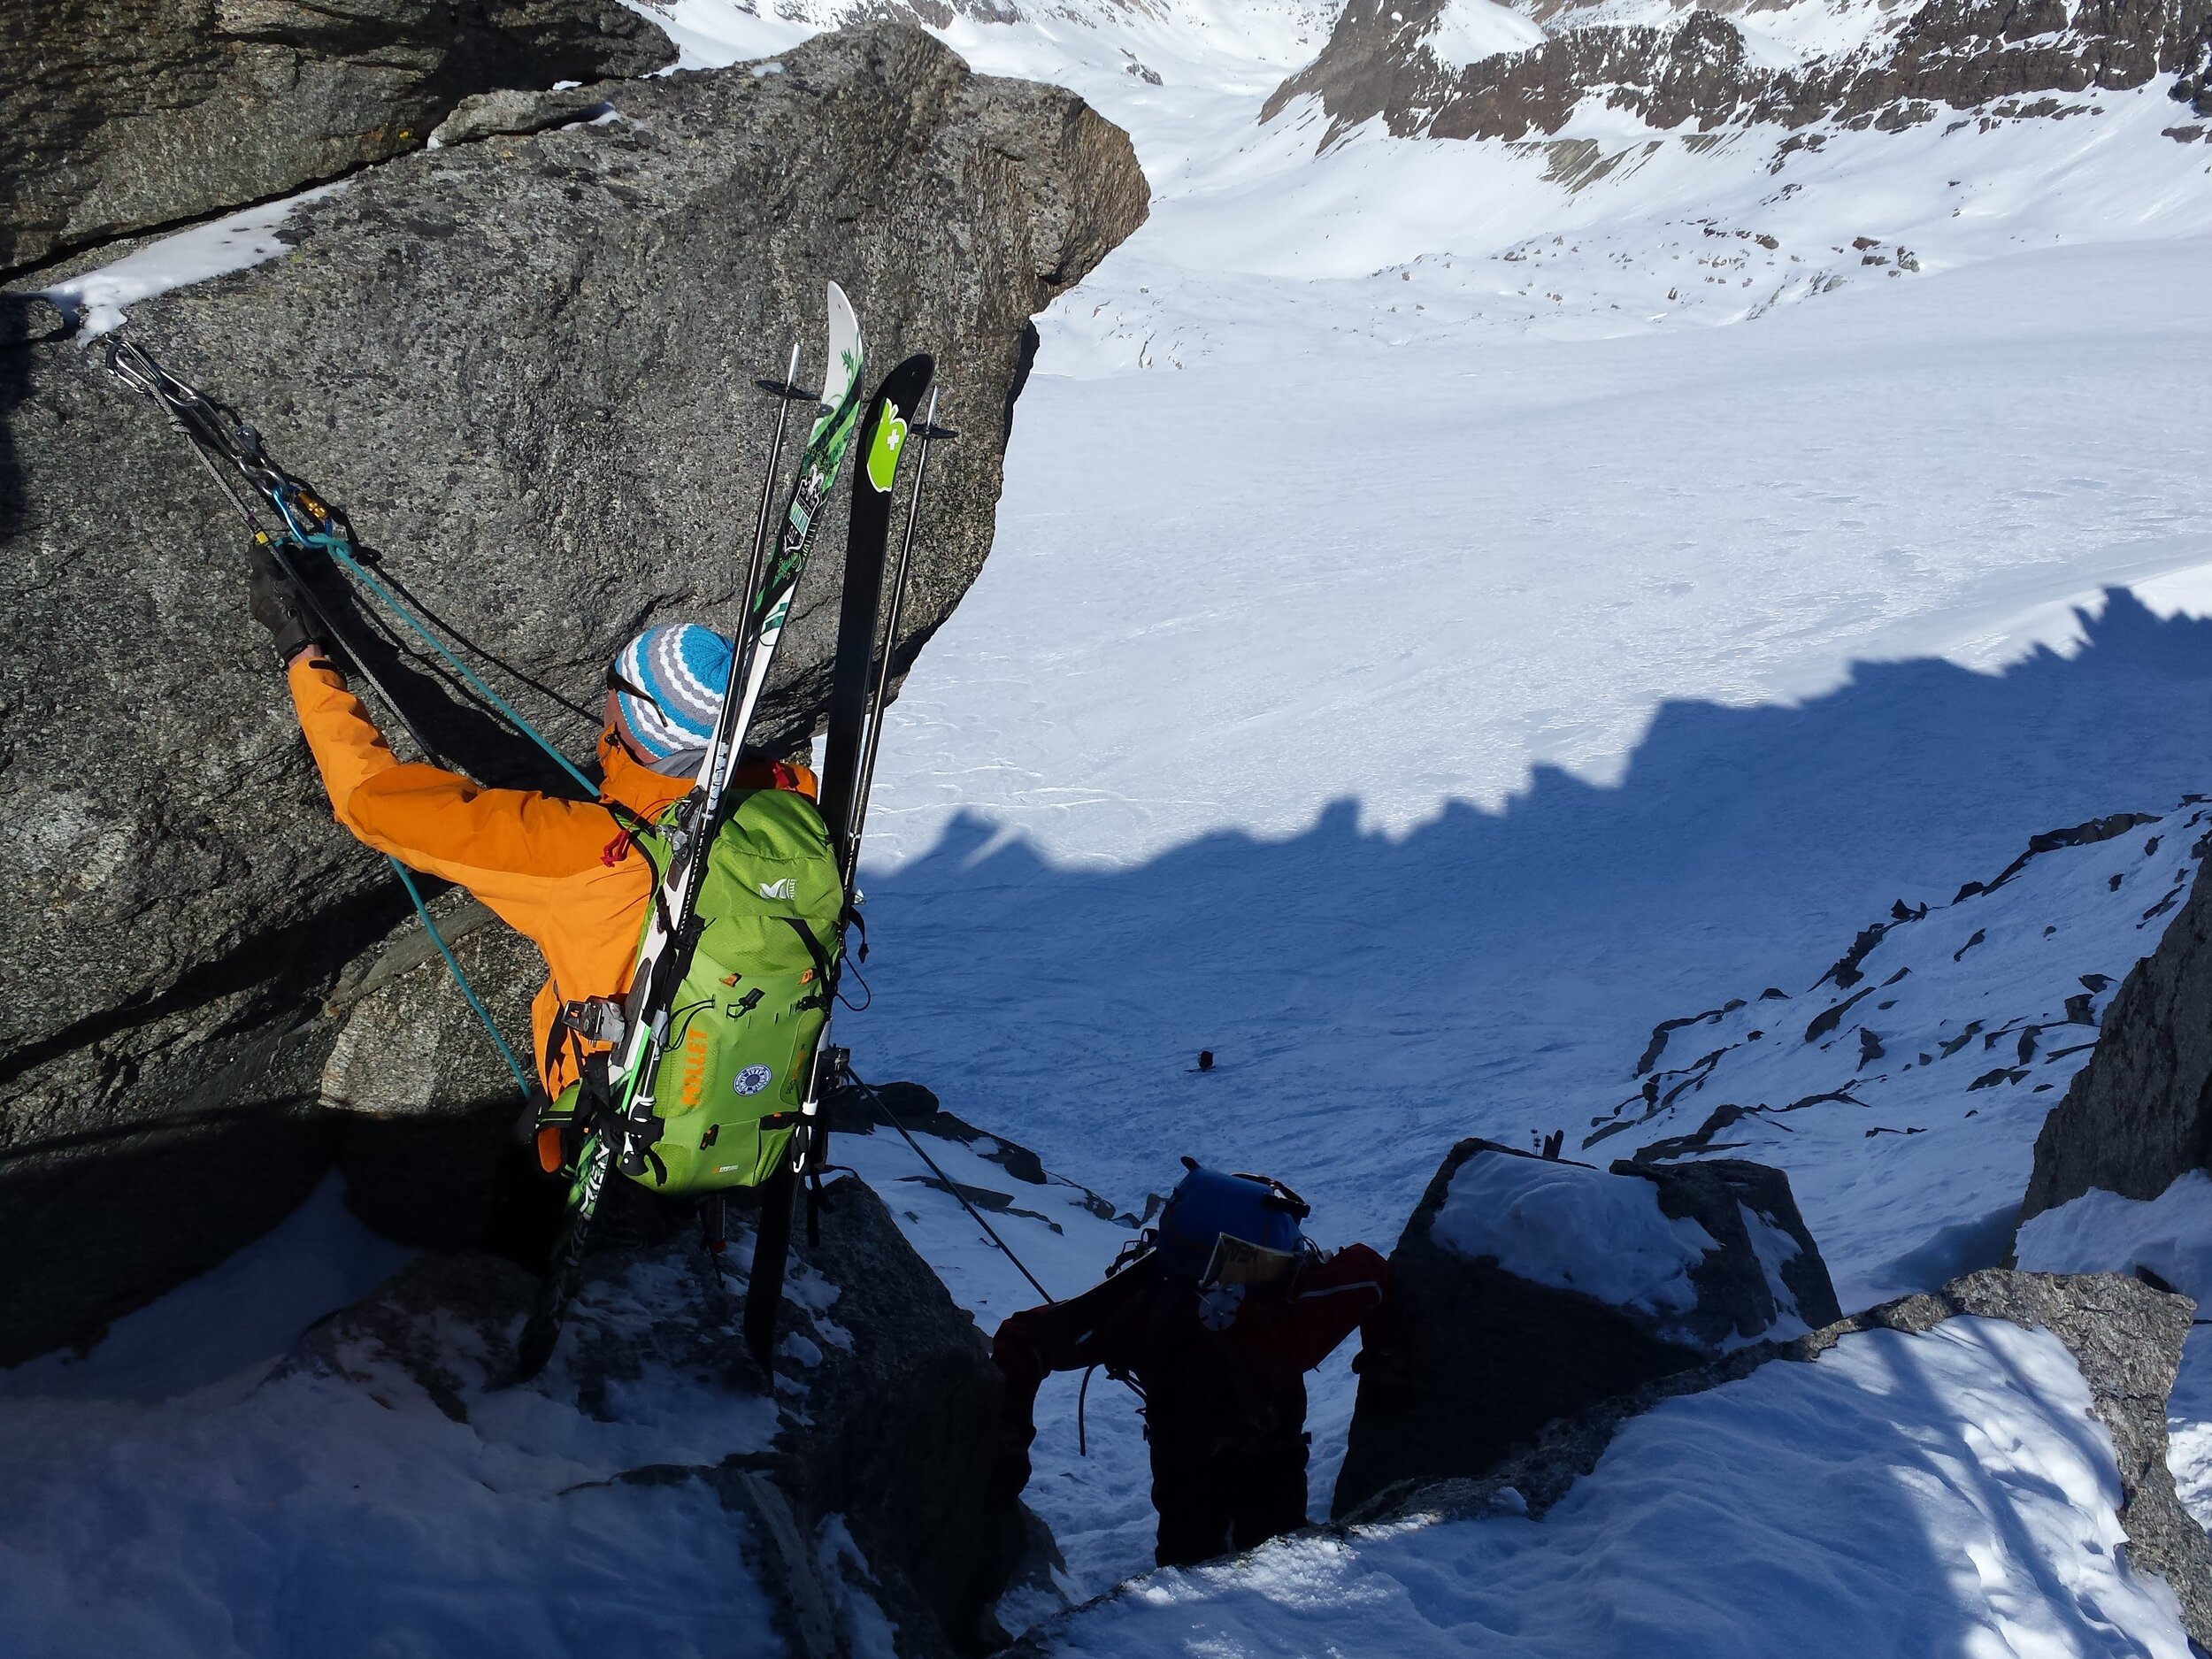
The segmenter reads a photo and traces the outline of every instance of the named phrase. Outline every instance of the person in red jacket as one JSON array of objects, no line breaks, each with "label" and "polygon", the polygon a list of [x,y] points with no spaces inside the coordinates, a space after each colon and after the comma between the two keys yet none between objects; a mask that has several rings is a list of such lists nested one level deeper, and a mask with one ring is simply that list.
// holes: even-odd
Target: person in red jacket
[{"label": "person in red jacket", "polygon": [[1098,1366],[1134,1382],[1143,1394],[1157,1523],[1156,1562],[1162,1566],[1192,1564],[1305,1526],[1308,1447],[1304,1377],[1357,1328],[1374,1349],[1386,1304],[1388,1263],[1370,1247],[1356,1243],[1325,1257],[1299,1233],[1308,1207],[1279,1181],[1203,1169],[1186,1157],[1187,1168],[1147,1247],[1084,1295],[1010,1315],[995,1333],[993,1357],[1005,1378],[998,1486],[1010,1496],[1028,1482],[1035,1395],[1048,1373]]}]

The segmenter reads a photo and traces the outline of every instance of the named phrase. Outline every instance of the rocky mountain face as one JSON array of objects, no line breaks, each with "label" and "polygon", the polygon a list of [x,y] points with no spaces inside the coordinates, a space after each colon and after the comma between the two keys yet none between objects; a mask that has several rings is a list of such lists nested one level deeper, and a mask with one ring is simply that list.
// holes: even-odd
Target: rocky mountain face
[{"label": "rocky mountain face", "polygon": [[[750,383],[803,340],[803,380],[819,383],[824,280],[840,280],[860,312],[876,372],[918,349],[934,352],[952,442],[937,450],[898,658],[902,670],[953,608],[988,552],[1005,442],[1034,339],[1028,319],[1143,220],[1148,192],[1125,136],[1064,90],[979,77],[919,29],[885,23],[816,39],[770,64],[592,87],[597,123],[455,144],[386,162],[295,216],[288,257],[134,306],[131,331],[169,365],[254,420],[277,458],[317,484],[426,611],[535,680],[486,671],[576,757],[588,755],[608,656],[647,621],[727,617],[741,575],[773,413]],[[43,339],[0,351],[0,603],[12,620],[0,680],[8,808],[0,874],[15,910],[1,946],[0,1245],[11,1263],[0,1307],[0,1363],[96,1330],[101,1320],[210,1263],[288,1211],[330,1158],[337,1121],[316,1102],[370,959],[410,913],[387,868],[334,825],[263,637],[246,618],[239,529],[187,448],[46,315]],[[844,515],[841,490],[825,523],[755,733],[772,745],[803,738],[824,708]],[[487,783],[561,784],[534,752],[407,657],[370,654],[447,756]],[[475,1083],[420,1068],[340,1091],[469,1100]],[[511,949],[484,988],[510,1018],[538,968]],[[404,1019],[367,1043],[390,1068],[422,1059]]]},{"label": "rocky mountain face", "polygon": [[1540,1520],[1597,1463],[1623,1425],[1662,1402],[1733,1382],[1771,1363],[1812,1361],[1853,1333],[1882,1329],[1916,1335],[1959,1317],[1994,1319],[2055,1333],[2076,1360],[2089,1388],[2096,1417],[2111,1438],[2123,1489],[2119,1511],[2132,1565],[2162,1576],[2180,1601],[2184,1624],[2199,1644],[2212,1639],[2212,1544],[2180,1502],[2167,1462],[2166,1408],[2193,1313],[2193,1302],[2120,1275],[2054,1276],[1989,1269],[1949,1282],[1939,1292],[1893,1301],[1784,1343],[1763,1343],[1646,1383],[1584,1411],[1546,1425],[1527,1445],[1496,1462],[1478,1478],[1404,1484],[1340,1514],[1349,1524],[1373,1524],[1506,1511]]},{"label": "rocky mountain face", "polygon": [[2128,0],[2122,4],[2068,4],[2060,0],[1936,0],[1883,23],[1864,45],[1780,68],[1747,50],[1745,32],[1719,9],[1694,8],[1678,24],[1572,25],[1566,12],[1551,18],[1551,37],[1534,46],[1457,66],[1431,50],[1451,0],[1350,0],[1321,56],[1276,89],[1262,112],[1270,120],[1300,96],[1317,96],[1330,120],[1329,138],[1379,116],[1394,136],[1516,139],[1558,133],[1586,99],[1660,129],[1771,124],[1793,130],[1824,122],[1892,130],[1975,111],[2001,116],[2052,114],[2094,90],[2118,91],[2171,74],[2173,96],[2200,115],[2212,112],[2212,7],[2203,0]]},{"label": "rocky mountain face", "polygon": [[64,0],[0,12],[0,273],[103,240],[280,195],[422,146],[441,119],[468,94],[643,74],[675,61],[676,50],[657,25],[611,0]]},{"label": "rocky mountain face", "polygon": [[2180,1174],[2212,1164],[2212,887],[2201,865],[2186,902],[2168,926],[2154,951],[2134,964],[2106,1010],[2094,1054],[2045,1121],[2035,1144],[2033,1166],[2019,1218],[2023,1222],[2099,1187],[2134,1200],[2156,1199]]},{"label": "rocky mountain face", "polygon": [[[1841,1317],[1827,1271],[1780,1171],[1732,1159],[1678,1164],[1618,1162],[1607,1172],[1472,1138],[1455,1146],[1429,1185],[1391,1256],[1393,1317],[1386,1359],[1367,1361],[1332,1512],[1340,1517],[1398,1483],[1482,1474],[1543,1426],[1755,1340],[1799,1334]],[[1619,1217],[1622,1204],[1640,1207],[1661,1251],[1670,1243],[1665,1222],[1689,1223],[1684,1274],[1671,1294],[1643,1298],[1600,1256],[1637,1255],[1641,1238],[1589,1223],[1594,1213]],[[1456,1179],[1477,1159],[1507,1160],[1464,1198],[1480,1216],[1510,1212],[1548,1240],[1539,1252],[1562,1271],[1546,1280],[1528,1263],[1492,1252],[1511,1242],[1511,1225],[1490,1219],[1481,1238],[1470,1239],[1449,1211]],[[1556,1202],[1541,1187],[1562,1179],[1571,1184]]]}]

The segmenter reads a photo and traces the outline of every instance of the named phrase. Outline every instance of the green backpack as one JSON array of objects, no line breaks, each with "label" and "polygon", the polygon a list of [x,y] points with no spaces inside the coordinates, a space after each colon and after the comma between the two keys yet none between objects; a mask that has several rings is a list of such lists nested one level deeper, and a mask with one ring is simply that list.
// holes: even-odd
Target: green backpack
[{"label": "green backpack", "polygon": [[[697,938],[668,1011],[668,1033],[653,1091],[660,1133],[647,1152],[643,1185],[671,1194],[761,1186],[784,1162],[808,1089],[818,1041],[826,1023],[842,946],[844,895],[823,820],[814,803],[790,790],[760,789],[726,795],[726,817],[710,846],[696,909]],[[664,824],[633,826],[630,834],[660,877],[665,873],[670,850]],[[571,1086],[546,1121],[576,1123],[580,1086]]]}]

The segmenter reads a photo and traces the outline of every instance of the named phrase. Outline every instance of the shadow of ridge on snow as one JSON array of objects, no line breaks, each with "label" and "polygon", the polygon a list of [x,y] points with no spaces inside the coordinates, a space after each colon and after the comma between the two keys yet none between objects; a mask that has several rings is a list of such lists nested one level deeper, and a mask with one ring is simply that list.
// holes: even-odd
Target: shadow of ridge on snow
[{"label": "shadow of ridge on snow", "polygon": [[[1334,802],[1304,832],[1279,839],[1217,831],[1129,868],[1062,867],[984,817],[964,813],[925,856],[871,878],[875,1009],[853,1027],[872,1064],[892,1075],[963,1079],[963,1110],[1033,1145],[1048,1165],[1122,1197],[1156,1185],[1178,1153],[1279,1175],[1316,1200],[1328,1237],[1394,1230],[1442,1152],[1468,1133],[1505,1139],[1610,1109],[1658,1021],[1777,983],[1801,992],[1855,932],[1897,902],[1940,903],[2016,856],[2024,835],[2125,810],[2161,811],[2208,780],[2200,733],[2212,727],[2212,621],[2157,616],[2116,588],[2071,657],[2039,647],[1996,674],[1928,658],[1855,665],[1846,684],[1796,704],[1664,703],[1616,785],[1594,785],[1547,764],[1495,812],[1455,801],[1403,835],[1362,828],[1356,802]],[[1187,1070],[1202,1047],[1220,1056],[1203,1077]]]},{"label": "shadow of ridge on snow", "polygon": [[[1337,1521],[1189,1571],[1192,1592],[1164,1603],[1195,1634],[1194,1603],[1233,1598],[1226,1617],[1242,1621],[1275,1598],[1261,1565],[1268,1552],[1331,1540],[1354,1552],[1425,1549],[1405,1532],[1492,1517],[1540,1523],[1606,1456],[1626,1425],[1666,1403],[1740,1383],[1779,1360],[1808,1364],[1862,1333],[1921,1336],[1961,1316],[2055,1335],[2078,1367],[2107,1442],[2001,1344],[1982,1344],[1986,1362],[2076,1458],[2094,1468],[2112,1452],[2131,1566],[2165,1579],[2196,1642],[2212,1632],[2212,1544],[2183,1509],[2166,1465],[2165,1405],[2193,1315],[2191,1302],[2121,1275],[2051,1276],[1995,1269],[1874,1308],[1786,1343],[1763,1343],[1655,1382],[1545,1429],[1480,1479],[1399,1482]],[[1881,1372],[1878,1386],[1828,1406],[1868,1419],[1841,1432],[1889,1424],[1890,1480],[1855,1477],[1847,1446],[1838,1486],[1853,1513],[1830,1514],[1806,1492],[1801,1537],[1778,1539],[1758,1575],[1713,1588],[1753,1631],[1761,1611],[1797,1620],[1826,1600],[1847,1610],[1855,1571],[1881,1588],[1879,1620],[1919,1620],[1925,1651],[1951,1651],[1989,1618],[1970,1597],[2002,1594],[1971,1571],[1962,1575],[1955,1542],[1930,1533],[1915,1480],[1960,1488],[2005,1555],[2020,1563],[2046,1612],[2078,1640],[2109,1641],[2114,1629],[2056,1571],[2022,1502],[2068,1499],[2048,1473],[1984,1454],[2003,1452],[1901,1350],[1854,1356]],[[1774,1477],[1751,1462],[1760,1431],[1747,1419],[1732,1425],[1715,1399],[1696,1425],[1713,1455],[1655,1470],[1689,1505],[1671,1509],[1680,1526],[1729,1508],[1722,1490],[1732,1475],[1757,1485]],[[1034,1631],[1010,1652],[1040,1655],[1070,1643],[1080,1652],[1083,1620],[1129,1606],[1122,1586]],[[1661,1440],[1643,1440],[1627,1473],[1639,1513],[1669,1512],[1666,1501],[1648,1491]],[[1821,1591],[1789,1564],[1793,1549],[1832,1555],[1822,1574],[1847,1579]],[[1458,1610],[1448,1622],[1460,1637],[1511,1601],[1502,1594]],[[1663,1555],[1686,1539],[1670,1531],[1663,1538],[1617,1539],[1632,1553]],[[1501,1546],[1524,1563],[1544,1548],[1548,1528]],[[1831,1422],[1822,1414],[1796,1426],[1813,1458]],[[1374,1635],[1400,1610],[1369,1586]],[[1294,1573],[1292,1617],[1322,1588]],[[1956,1631],[1927,1628],[1934,1612],[1954,1614]],[[1413,1594],[1413,1617],[1433,1619],[1428,1598]],[[1556,1607],[1563,1631],[1578,1628],[1573,1609]],[[1369,1558],[1363,1568],[1387,1576],[1389,1563]],[[1867,1538],[1883,1541],[1878,1556],[1863,1548]]]}]

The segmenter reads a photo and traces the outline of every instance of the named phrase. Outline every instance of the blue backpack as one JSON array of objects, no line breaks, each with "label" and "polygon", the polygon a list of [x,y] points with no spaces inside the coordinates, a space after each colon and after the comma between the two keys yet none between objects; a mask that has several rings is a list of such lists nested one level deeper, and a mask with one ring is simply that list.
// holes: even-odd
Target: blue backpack
[{"label": "blue backpack", "polygon": [[1188,1171],[1168,1199],[1156,1228],[1155,1248],[1161,1271],[1171,1279],[1194,1285],[1263,1280],[1280,1276],[1294,1265],[1305,1247],[1299,1223],[1310,1214],[1310,1206],[1286,1186],[1271,1178],[1209,1170],[1187,1156],[1182,1161]]}]

